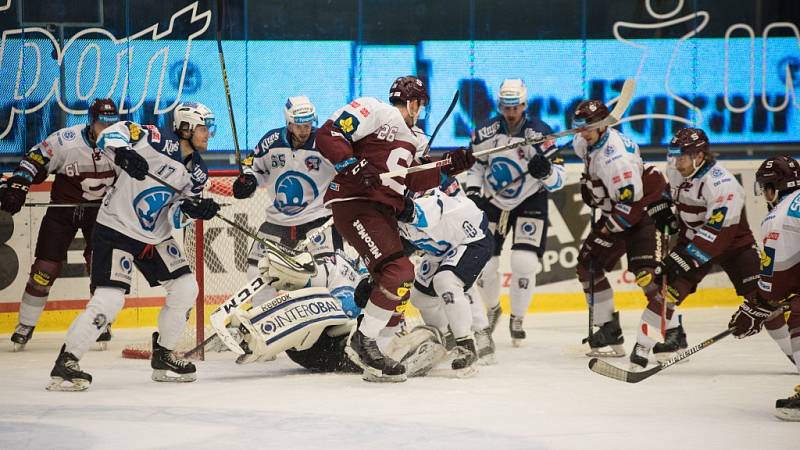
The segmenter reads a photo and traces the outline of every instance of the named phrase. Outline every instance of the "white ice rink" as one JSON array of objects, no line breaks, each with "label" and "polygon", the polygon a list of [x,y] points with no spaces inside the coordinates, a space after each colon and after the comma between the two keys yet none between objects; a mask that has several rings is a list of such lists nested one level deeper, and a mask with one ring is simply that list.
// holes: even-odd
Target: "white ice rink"
[{"label": "white ice rink", "polygon": [[[0,449],[267,449],[290,448],[341,449],[383,448],[498,449],[800,449],[800,424],[773,418],[774,400],[789,396],[800,378],[791,364],[765,332],[742,341],[728,338],[639,384],[626,384],[590,373],[580,340],[585,334],[586,313],[534,314],[526,320],[528,339],[522,348],[511,347],[505,315],[496,333],[499,364],[482,368],[474,379],[453,379],[445,366],[428,376],[397,384],[370,384],[353,375],[311,375],[283,356],[274,362],[237,367],[230,353],[213,354],[198,366],[198,382],[184,384],[151,382],[148,361],[122,359],[119,352],[126,342],[141,341],[147,330],[117,330],[108,352],[90,351],[81,362],[82,368],[92,374],[95,382],[86,393],[46,392],[49,374],[64,333],[37,333],[24,353],[12,353],[8,335],[0,335]],[[731,312],[726,309],[686,309],[683,322],[691,345],[724,329]],[[622,311],[628,351],[633,343],[638,311]],[[614,364],[628,365],[627,359],[611,359]]]}]

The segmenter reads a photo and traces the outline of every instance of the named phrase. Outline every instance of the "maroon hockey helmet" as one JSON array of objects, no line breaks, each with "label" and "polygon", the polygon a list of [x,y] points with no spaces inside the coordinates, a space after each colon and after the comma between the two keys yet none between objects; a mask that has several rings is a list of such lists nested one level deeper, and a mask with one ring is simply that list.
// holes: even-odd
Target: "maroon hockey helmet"
[{"label": "maroon hockey helmet", "polygon": [[93,123],[99,120],[104,123],[114,123],[119,121],[119,114],[116,105],[113,100],[97,98],[92,103],[88,110],[89,118],[89,122]]},{"label": "maroon hockey helmet", "polygon": [[578,127],[597,122],[602,120],[611,115],[606,105],[602,101],[590,99],[582,102],[576,107],[573,118],[573,122],[574,126]]},{"label": "maroon hockey helmet", "polygon": [[709,152],[709,139],[703,130],[698,128],[683,128],[676,133],[671,140],[668,147],[668,156],[676,157],[685,154],[693,154],[701,151],[704,152]]},{"label": "maroon hockey helmet", "polygon": [[777,192],[792,191],[800,187],[800,163],[787,155],[780,155],[782,156],[770,157],[761,164],[756,172],[756,181],[761,187],[770,186]]},{"label": "maroon hockey helmet", "polygon": [[410,100],[421,100],[425,105],[429,104],[429,96],[425,85],[419,78],[409,75],[396,78],[389,91],[389,100],[391,104],[404,103]]}]

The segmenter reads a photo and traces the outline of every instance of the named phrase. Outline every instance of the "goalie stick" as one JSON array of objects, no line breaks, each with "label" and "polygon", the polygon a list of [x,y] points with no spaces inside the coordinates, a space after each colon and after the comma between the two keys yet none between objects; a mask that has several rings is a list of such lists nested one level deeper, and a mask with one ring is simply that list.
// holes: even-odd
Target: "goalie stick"
[{"label": "goalie stick", "polygon": [[715,343],[733,333],[736,328],[730,328],[686,350],[663,362],[659,362],[657,366],[651,369],[640,372],[631,372],[615,366],[597,358],[592,358],[589,362],[589,368],[594,372],[604,376],[628,383],[637,383],[652,376],[686,358]]},{"label": "goalie stick", "polygon": [[[555,133],[536,137],[527,138],[521,141],[502,146],[496,147],[472,153],[475,158],[486,156],[491,154],[528,145],[540,144],[546,141],[553,140],[563,137],[576,134],[586,130],[612,126],[619,122],[621,117],[625,112],[630,104],[635,90],[635,81],[632,79],[627,79],[624,84],[617,102],[614,108],[608,117],[600,121]],[[381,179],[385,180],[400,176],[405,176],[412,173],[433,169],[450,165],[451,161],[449,158],[407,168],[402,168],[380,174]],[[552,153],[547,155],[551,157]]]}]

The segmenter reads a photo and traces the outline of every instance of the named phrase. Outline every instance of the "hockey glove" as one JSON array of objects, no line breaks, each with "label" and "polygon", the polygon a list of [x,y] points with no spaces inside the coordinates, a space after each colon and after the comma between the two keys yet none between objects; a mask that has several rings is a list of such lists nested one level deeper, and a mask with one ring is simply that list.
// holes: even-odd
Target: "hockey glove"
[{"label": "hockey glove", "polygon": [[463,172],[471,168],[476,161],[472,150],[462,147],[454,151],[444,154],[444,158],[450,160],[450,165],[445,167],[443,171],[448,175],[453,176]]},{"label": "hockey glove", "polygon": [[729,328],[735,328],[733,335],[737,338],[741,339],[758,333],[766,319],[771,315],[772,311],[765,307],[760,305],[757,298],[746,298],[733,315],[728,325]]},{"label": "hockey glove", "polygon": [[580,191],[583,202],[587,205],[591,207],[595,207],[599,206],[592,193],[590,185],[590,177],[585,173],[581,175],[580,184]]},{"label": "hockey glove", "polygon": [[257,180],[255,176],[249,173],[245,173],[236,178],[232,186],[234,197],[237,199],[244,199],[250,197],[257,188]]},{"label": "hockey glove", "polygon": [[216,215],[220,208],[220,206],[211,198],[199,198],[195,197],[182,200],[180,204],[180,208],[182,212],[191,218],[199,220],[210,220]]},{"label": "hockey glove", "polygon": [[467,196],[479,209],[483,210],[485,201],[484,197],[482,196],[480,188],[472,186],[466,188],[465,192]]},{"label": "hockey glove", "polygon": [[131,177],[140,181],[145,179],[148,173],[149,167],[147,161],[135,151],[131,149],[117,148],[115,151],[115,157],[114,162]]},{"label": "hockey glove", "polygon": [[664,264],[664,271],[667,277],[668,283],[671,283],[680,276],[684,276],[701,265],[698,261],[689,255],[684,248],[677,248],[671,252],[663,262]]},{"label": "hockey glove", "polygon": [[543,179],[547,177],[551,174],[552,170],[551,163],[549,159],[543,155],[537,153],[532,157],[528,163],[528,170],[531,176],[538,179]]},{"label": "hockey glove", "polygon": [[0,190],[0,209],[13,215],[19,212],[23,206],[31,183],[25,178],[18,176],[13,176],[5,182],[4,189]]},{"label": "hockey glove", "polygon": [[581,261],[599,260],[601,255],[611,250],[614,246],[615,242],[610,235],[606,235],[594,229],[587,237],[579,252],[578,260]]},{"label": "hockey glove", "polygon": [[372,165],[365,159],[360,158],[350,158],[353,162],[345,167],[339,172],[355,183],[363,186],[367,188],[376,188],[381,185],[380,171]]},{"label": "hockey glove", "polygon": [[667,234],[672,235],[678,232],[678,226],[677,219],[672,210],[669,200],[665,199],[662,199],[646,207],[647,214],[651,217],[659,231],[669,233]]},{"label": "hockey glove", "polygon": [[397,219],[398,221],[406,223],[412,223],[415,219],[416,215],[415,212],[416,210],[415,205],[412,199],[408,197],[404,197],[404,207],[402,211],[398,214]]}]

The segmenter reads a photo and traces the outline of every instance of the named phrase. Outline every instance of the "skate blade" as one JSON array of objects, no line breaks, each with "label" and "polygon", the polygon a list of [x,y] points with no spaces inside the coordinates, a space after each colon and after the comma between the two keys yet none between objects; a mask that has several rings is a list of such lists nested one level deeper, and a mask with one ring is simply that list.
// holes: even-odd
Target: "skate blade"
[{"label": "skate blade", "polygon": [[486,366],[494,365],[497,364],[496,355],[493,353],[482,356],[483,357],[479,357],[478,363],[481,365]]},{"label": "skate blade", "polygon": [[51,383],[46,386],[46,390],[50,391],[71,392],[75,392],[84,391],[88,389],[91,383],[87,380],[77,379],[73,381],[67,380],[60,377],[51,377]]},{"label": "skate blade", "polygon": [[24,351],[26,344],[22,344],[14,342],[13,343],[12,348],[12,352],[20,352]]},{"label": "skate blade", "polygon": [[368,382],[387,383],[391,383],[404,382],[407,380],[407,376],[405,373],[398,375],[386,375],[379,371],[373,368],[369,368],[364,370],[362,377],[363,380]]},{"label": "skate blade", "polygon": [[783,408],[776,408],[775,417],[781,420],[786,421],[800,422],[800,410],[795,409]]},{"label": "skate blade", "polygon": [[446,351],[442,345],[427,341],[423,343],[412,352],[402,358],[401,363],[406,367],[407,377],[418,377],[427,375],[436,365],[444,359],[446,355]]},{"label": "skate blade", "polygon": [[622,344],[618,345],[614,345],[603,347],[595,348],[591,348],[589,352],[586,353],[586,356],[593,357],[625,357],[626,353],[623,345]]},{"label": "skate blade", "polygon": [[512,345],[515,347],[521,347],[522,343],[523,343],[524,339],[520,339],[512,338]]},{"label": "skate blade", "polygon": [[108,341],[98,341],[97,344],[98,350],[101,351],[106,351],[108,348]]},{"label": "skate blade", "polygon": [[453,372],[456,378],[470,378],[474,376],[478,373],[478,369],[477,364],[473,363],[473,364],[464,368],[458,369],[453,369]]},{"label": "skate blade", "polygon": [[[168,370],[160,369],[154,369],[151,378],[153,381],[162,382],[191,382],[196,381],[196,373],[178,374],[174,372]],[[173,373],[176,376],[172,376]]]}]

